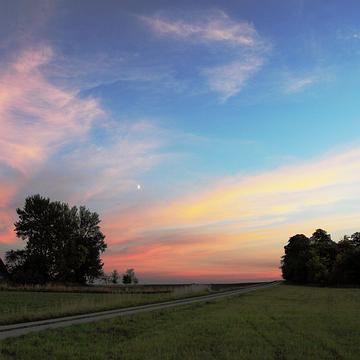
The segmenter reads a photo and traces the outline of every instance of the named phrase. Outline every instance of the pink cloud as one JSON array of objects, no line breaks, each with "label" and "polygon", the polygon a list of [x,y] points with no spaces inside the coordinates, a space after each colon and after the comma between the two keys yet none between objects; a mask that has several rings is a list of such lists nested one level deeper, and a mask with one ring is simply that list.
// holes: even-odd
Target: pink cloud
[{"label": "pink cloud", "polygon": [[0,233],[0,242],[10,242],[14,237],[11,224],[14,220],[14,209],[9,210],[16,195],[39,170],[43,165],[60,147],[69,142],[86,136],[94,120],[104,113],[98,103],[92,99],[81,99],[77,97],[75,90],[60,88],[50,82],[43,74],[42,68],[50,62],[54,56],[52,49],[46,46],[39,47],[27,50],[17,55],[12,62],[3,65],[0,74],[0,169],[2,175],[0,179],[0,222],[7,225],[7,230]]},{"label": "pink cloud", "polygon": [[230,18],[227,14],[222,11],[212,11],[210,12],[204,12],[198,16],[190,17],[187,19],[173,19],[169,17],[159,16],[144,16],[140,18],[151,27],[156,32],[162,35],[172,35],[181,38],[189,38],[190,41],[202,41],[225,42],[230,44],[250,47],[257,46],[260,41],[254,26],[247,22],[235,21]]},{"label": "pink cloud", "polygon": [[114,267],[133,267],[146,276],[155,273],[164,274],[167,279],[172,273],[184,279],[226,279],[230,280],[279,278],[279,262],[287,239],[295,233],[303,232],[309,235],[318,227],[322,227],[333,233],[337,241],[338,235],[355,231],[357,219],[360,215],[360,208],[355,206],[360,197],[358,186],[360,179],[360,148],[355,148],[337,153],[331,153],[317,159],[284,167],[254,175],[240,176],[225,179],[204,189],[202,193],[189,193],[171,201],[153,203],[146,206],[116,210],[106,216],[103,226],[108,235],[109,251],[104,257],[107,269]]},{"label": "pink cloud", "polygon": [[0,74],[0,124],[2,131],[0,139],[0,162],[18,170],[26,175],[34,171],[34,167],[38,167],[62,145],[72,139],[86,135],[95,119],[102,115],[102,110],[96,101],[92,99],[80,99],[74,90],[67,90],[59,88],[47,80],[41,71],[41,67],[50,62],[52,57],[52,50],[46,46],[26,51],[17,57],[14,62],[3,69]]},{"label": "pink cloud", "polygon": [[[50,81],[47,70],[56,56],[51,48],[46,46],[41,46],[21,52],[0,71],[0,226],[0,243],[10,242],[15,237],[12,230],[15,219],[15,210],[29,194],[38,193],[49,196],[53,199],[67,201],[74,204],[85,203],[94,205],[98,211],[111,206],[119,201],[119,197],[136,188],[136,177],[165,160],[167,155],[158,151],[164,143],[163,138],[169,138],[168,134],[145,119],[131,123],[118,122],[109,115],[95,99],[78,97],[79,89],[71,87],[64,87]],[[100,144],[94,144],[90,138],[90,130],[100,130],[107,139]],[[67,145],[71,145],[71,151],[65,149]]]}]

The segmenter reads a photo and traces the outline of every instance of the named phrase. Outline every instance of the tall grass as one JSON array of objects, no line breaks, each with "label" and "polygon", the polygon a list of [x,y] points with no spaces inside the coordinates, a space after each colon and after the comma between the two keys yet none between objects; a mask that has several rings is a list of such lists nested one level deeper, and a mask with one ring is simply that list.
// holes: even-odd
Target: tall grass
[{"label": "tall grass", "polygon": [[182,296],[180,294],[168,293],[131,294],[89,293],[34,292],[26,291],[0,291],[0,324],[6,324],[36,320],[98,311],[137,305],[168,300]]},{"label": "tall grass", "polygon": [[265,289],[216,302],[197,304],[175,308],[170,310],[145,313],[130,317],[120,317],[104,321],[30,334],[22,338],[10,339],[0,343],[0,355],[4,360],[43,359],[105,360],[110,359],[135,360],[243,360],[268,360],[273,359],[302,360],[341,359],[358,360],[360,339],[360,289],[336,289],[281,285],[274,288]]},{"label": "tall grass", "polygon": [[[18,285],[0,284],[0,325],[65,316],[131,306],[205,294],[210,291],[211,286],[203,284],[166,285],[106,286],[74,286],[54,284],[44,285]],[[236,288],[243,286],[243,284],[230,285],[223,284],[219,290]]]}]

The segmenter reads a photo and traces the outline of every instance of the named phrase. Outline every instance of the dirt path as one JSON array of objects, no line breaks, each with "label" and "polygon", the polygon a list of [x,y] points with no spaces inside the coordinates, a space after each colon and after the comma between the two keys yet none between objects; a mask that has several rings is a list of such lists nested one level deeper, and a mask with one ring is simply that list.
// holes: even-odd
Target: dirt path
[{"label": "dirt path", "polygon": [[281,282],[274,282],[265,284],[254,285],[234,290],[227,291],[201,296],[157,303],[104,311],[86,314],[70,316],[58,318],[30,322],[8,325],[0,326],[0,340],[12,337],[17,337],[31,332],[62,327],[78,324],[86,323],[121,316],[132,315],[149,311],[160,310],[182,305],[186,305],[201,302],[211,301],[234,295],[242,294],[265,288],[274,286],[279,284]]}]

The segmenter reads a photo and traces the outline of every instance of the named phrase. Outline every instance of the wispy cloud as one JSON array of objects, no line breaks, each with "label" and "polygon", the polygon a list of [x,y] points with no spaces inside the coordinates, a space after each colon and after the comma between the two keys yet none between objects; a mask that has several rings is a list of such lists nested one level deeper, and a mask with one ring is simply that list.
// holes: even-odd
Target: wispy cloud
[{"label": "wispy cloud", "polygon": [[[338,154],[332,154],[320,159],[305,163],[281,168],[256,175],[234,177],[225,179],[199,195],[186,198],[167,205],[154,207],[139,218],[137,209],[135,217],[128,211],[125,223],[137,223],[134,227],[139,230],[144,217],[149,217],[150,221],[146,221],[154,229],[183,229],[205,228],[211,225],[220,229],[228,225],[232,227],[236,224],[242,227],[255,228],[259,225],[270,225],[273,218],[275,224],[285,216],[289,218],[293,213],[299,213],[320,206],[325,206],[346,200],[350,201],[360,193],[357,189],[357,184],[360,179],[360,147],[352,150]],[[147,232],[150,226],[146,226]],[[170,213],[169,208],[173,209]]]},{"label": "wispy cloud", "polygon": [[50,61],[52,56],[52,50],[45,46],[23,52],[11,63],[4,67],[0,75],[0,124],[2,131],[0,139],[0,163],[26,174],[33,171],[62,145],[78,137],[84,136],[89,130],[93,122],[102,115],[103,111],[95,99],[79,99],[74,90],[65,90],[55,86],[42,75],[41,67]]},{"label": "wispy cloud", "polygon": [[263,64],[263,59],[256,57],[250,58],[246,61],[236,61],[232,63],[211,68],[204,69],[203,73],[207,78],[210,89],[221,94],[221,100],[224,101],[240,92],[246,84],[249,78],[261,68]]},{"label": "wispy cloud", "polygon": [[[179,274],[185,269],[198,275],[203,271],[212,267],[216,259],[222,259],[233,266],[223,273],[224,277],[230,279],[235,272],[241,278],[261,278],[266,273],[274,277],[278,276],[278,264],[283,245],[289,236],[298,231],[310,233],[317,227],[324,227],[331,232],[350,232],[356,224],[356,219],[360,214],[360,208],[357,204],[360,197],[358,186],[360,179],[360,147],[351,150],[328,154],[321,158],[253,175],[231,177],[210,185],[201,193],[185,195],[168,203],[154,203],[149,206],[116,211],[107,218],[104,225],[114,241],[107,256],[108,263],[132,265],[145,272],[156,269],[159,273],[167,270]],[[266,271],[262,272],[260,266],[266,262]],[[150,258],[154,259],[163,258],[161,262],[146,260]],[[223,271],[224,267],[219,267],[219,272]],[[213,273],[209,270],[208,275]]]},{"label": "wispy cloud", "polygon": [[[44,69],[45,74],[59,84],[63,84],[67,87],[71,85],[79,89],[83,92],[95,89],[104,86],[115,85],[120,83],[135,86],[144,86],[147,82],[154,90],[153,83],[160,84],[165,88],[170,87],[174,88],[174,81],[172,72],[168,64],[159,64],[155,65],[147,63],[142,63],[140,57],[136,54],[115,54],[107,52],[97,52],[99,53],[86,54],[86,57],[82,54],[57,54],[56,60]],[[181,82],[177,81],[176,85],[181,91]]]},{"label": "wispy cloud", "polygon": [[336,34],[337,39],[343,41],[359,41],[360,39],[360,31],[359,27],[350,27],[346,28],[343,28],[338,30]]},{"label": "wispy cloud", "polygon": [[252,24],[244,21],[238,21],[231,19],[224,11],[210,11],[199,13],[188,13],[181,19],[175,18],[169,14],[140,18],[156,33],[161,36],[169,36],[184,40],[192,44],[201,44],[210,47],[216,46],[223,55],[222,63],[212,66],[200,66],[201,69],[200,74],[206,78],[210,90],[218,93],[223,102],[240,92],[250,77],[262,68],[266,54],[270,48],[270,44],[261,37]]},{"label": "wispy cloud", "polygon": [[161,152],[161,146],[165,143],[162,138],[167,138],[162,129],[145,120],[121,122],[111,116],[95,98],[79,96],[81,89],[73,86],[59,85],[49,80],[44,69],[52,63],[54,57],[53,48],[44,45],[22,51],[1,67],[0,75],[0,243],[13,241],[14,235],[12,228],[15,207],[21,205],[25,196],[37,192],[59,199],[96,205],[103,209],[106,203],[108,207],[119,201],[118,196],[135,187],[137,177],[161,162],[167,156]]},{"label": "wispy cloud", "polygon": [[328,68],[316,67],[315,68],[307,71],[299,71],[296,73],[285,72],[283,75],[283,88],[285,93],[290,94],[299,93],[307,90],[319,84],[323,84],[328,82],[333,81],[336,73],[336,69],[327,67]]},{"label": "wispy cloud", "polygon": [[261,41],[254,27],[250,23],[243,21],[233,21],[224,11],[210,11],[199,14],[187,14],[187,19],[185,20],[161,16],[155,16],[151,17],[143,16],[142,19],[147,23],[158,33],[162,35],[171,35],[182,38],[188,38],[192,41],[226,42],[233,45],[239,46],[258,47]]},{"label": "wispy cloud", "polygon": [[[112,208],[121,202],[122,206],[131,205],[131,197],[136,196],[138,182],[142,175],[156,166],[168,160],[170,156],[162,149],[166,144],[165,131],[148,121],[140,121],[129,123],[120,123],[113,121],[107,123],[105,127],[96,127],[92,129],[101,135],[101,142],[97,143],[90,140],[79,144],[73,144],[69,150],[64,150],[56,156],[56,163],[47,162],[47,166],[31,178],[26,185],[34,192],[39,192],[66,199],[72,203],[85,203],[101,212],[110,212]],[[27,194],[19,193],[19,198],[23,197]]]},{"label": "wispy cloud", "polygon": [[319,81],[319,77],[309,75],[309,76],[300,77],[296,78],[292,78],[288,80],[286,85],[285,90],[288,93],[295,93],[300,92],[311,86]]},{"label": "wispy cloud", "polygon": [[92,99],[79,99],[74,91],[61,89],[49,82],[43,75],[41,70],[42,66],[51,61],[53,54],[52,49],[47,46],[40,46],[20,53],[6,64],[2,64],[0,75],[0,185],[0,234],[1,242],[9,242],[13,237],[11,226],[13,219],[10,205],[20,190],[25,187],[27,182],[38,172],[48,159],[64,145],[72,141],[81,139],[87,134],[93,122],[101,116],[103,112],[98,103]]}]

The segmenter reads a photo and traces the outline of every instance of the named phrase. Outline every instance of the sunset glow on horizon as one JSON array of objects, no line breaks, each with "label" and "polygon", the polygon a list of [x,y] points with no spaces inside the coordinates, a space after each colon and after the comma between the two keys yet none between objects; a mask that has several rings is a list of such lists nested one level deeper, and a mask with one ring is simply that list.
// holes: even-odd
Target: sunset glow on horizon
[{"label": "sunset glow on horizon", "polygon": [[111,1],[104,3],[89,1],[63,2],[37,0],[32,3],[20,0],[0,6],[0,258],[9,250],[24,245],[15,235],[16,208],[23,206],[25,197],[36,193],[74,205],[84,205],[99,214],[108,247],[102,257],[105,271],[134,269],[141,283],[185,282],[232,282],[279,279],[283,247],[290,236],[299,233],[310,235],[318,228],[326,229],[335,241],[360,229],[360,119],[358,81],[360,73],[360,24],[357,18],[360,4],[351,1],[346,5],[338,1],[326,5],[298,0],[261,2],[243,1],[206,1],[195,5],[191,2],[139,1]]}]

